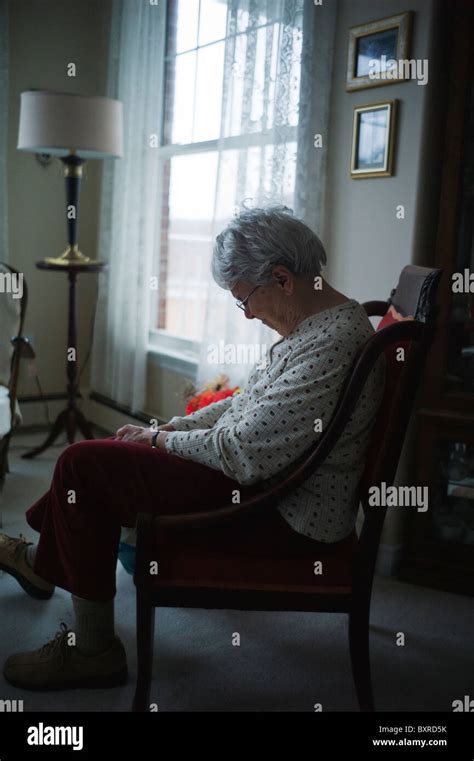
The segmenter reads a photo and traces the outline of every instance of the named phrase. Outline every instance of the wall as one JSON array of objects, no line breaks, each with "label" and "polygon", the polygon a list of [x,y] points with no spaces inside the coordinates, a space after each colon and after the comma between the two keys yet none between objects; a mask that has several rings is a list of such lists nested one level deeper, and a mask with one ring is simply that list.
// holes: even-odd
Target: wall
[{"label": "wall", "polygon": [[[336,50],[334,64],[329,144],[328,232],[326,238],[329,257],[327,276],[341,290],[360,300],[386,297],[391,287],[396,284],[401,269],[407,263],[432,263],[428,247],[419,240],[423,221],[418,214],[426,202],[425,193],[429,193],[434,201],[436,188],[430,184],[437,165],[434,150],[437,137],[432,125],[437,123],[428,112],[438,76],[437,57],[433,50],[435,4],[426,0],[413,0],[408,4],[399,0],[366,0],[362,2],[343,0],[339,7]],[[429,81],[426,87],[411,81],[351,92],[345,92],[348,32],[350,27],[372,20],[393,15],[409,9],[415,11],[411,57],[429,60]],[[349,175],[353,107],[398,98],[399,111],[395,152],[396,164],[394,177],[370,179],[351,179]],[[401,203],[405,208],[405,220],[396,219],[396,208]]]},{"label": "wall", "polygon": [[[16,150],[21,92],[32,88],[102,95],[105,91],[110,0],[15,0],[9,3],[10,23],[10,58],[8,172],[10,264],[23,272],[28,286],[29,296],[25,334],[32,336],[36,351],[40,382],[45,393],[64,392],[65,384],[67,313],[67,276],[36,269],[35,262],[43,257],[60,255],[66,248],[64,182],[61,162],[56,158],[48,168],[42,168],[31,154]],[[80,249],[89,256],[97,257],[98,209],[101,163],[91,161],[86,165],[82,188],[79,235]],[[85,356],[90,336],[90,321],[95,292],[95,275],[85,274],[78,278],[79,338],[79,365]],[[43,405],[39,403],[24,403],[21,408],[26,423],[45,423]],[[34,380],[23,369],[19,393],[24,396],[39,393]],[[76,63],[77,77],[67,77],[67,65],[70,61]],[[51,416],[64,407],[64,402],[49,402]],[[87,385],[88,376],[85,371],[82,380]]]},{"label": "wall", "polygon": [[[327,278],[336,288],[360,301],[387,298],[392,287],[396,285],[400,271],[407,264],[434,265],[434,250],[439,182],[439,158],[442,148],[443,108],[443,30],[438,3],[427,0],[412,0],[408,3],[397,0],[341,0],[339,4],[334,63],[328,155],[328,182],[326,242],[328,253]],[[429,80],[426,87],[411,81],[351,92],[345,90],[349,27],[396,14],[407,10],[415,11],[411,57],[429,60]],[[395,173],[393,177],[352,180],[349,176],[353,106],[381,102],[390,99],[399,99]],[[382,553],[386,550],[388,567],[401,547],[404,521],[403,515],[388,511],[384,532]],[[409,436],[404,450],[398,476],[401,483],[413,483],[414,437]],[[401,203],[405,208],[405,220],[396,219],[396,208]]]}]

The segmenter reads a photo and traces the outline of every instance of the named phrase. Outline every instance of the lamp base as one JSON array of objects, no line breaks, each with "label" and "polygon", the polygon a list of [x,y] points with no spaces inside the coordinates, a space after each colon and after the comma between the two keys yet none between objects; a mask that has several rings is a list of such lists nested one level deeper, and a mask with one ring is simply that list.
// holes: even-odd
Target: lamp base
[{"label": "lamp base", "polygon": [[77,244],[68,247],[60,257],[48,257],[43,260],[46,263],[52,265],[70,267],[77,265],[94,264],[98,263],[98,260],[91,259],[90,257],[86,256],[80,252]]}]

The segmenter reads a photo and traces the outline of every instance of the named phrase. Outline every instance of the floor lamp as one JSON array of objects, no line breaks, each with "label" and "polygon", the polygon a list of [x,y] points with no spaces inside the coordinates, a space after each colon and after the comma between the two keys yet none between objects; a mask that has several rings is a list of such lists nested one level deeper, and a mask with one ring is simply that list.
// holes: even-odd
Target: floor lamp
[{"label": "floor lamp", "polygon": [[78,246],[78,231],[80,188],[83,165],[89,159],[117,158],[123,156],[123,104],[111,98],[32,90],[21,93],[21,100],[18,143],[19,150],[59,157],[63,164],[66,189],[66,221],[68,237],[68,246],[61,256],[44,258],[35,265],[41,270],[68,272],[69,282],[68,336],[66,370],[67,374],[67,407],[58,415],[50,433],[43,444],[22,456],[32,458],[46,449],[53,443],[62,430],[66,431],[68,442],[73,444],[77,427],[86,438],[94,438],[90,426],[76,404],[76,399],[79,394],[77,375],[76,278],[80,272],[99,272],[106,264],[82,254]]}]

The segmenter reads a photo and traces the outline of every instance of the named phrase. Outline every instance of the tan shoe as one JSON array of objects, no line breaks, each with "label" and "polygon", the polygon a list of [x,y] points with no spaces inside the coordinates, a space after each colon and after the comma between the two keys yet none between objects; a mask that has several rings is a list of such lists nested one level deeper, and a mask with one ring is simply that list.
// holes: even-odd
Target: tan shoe
[{"label": "tan shoe", "polygon": [[74,645],[70,644],[68,635],[72,634],[65,623],[61,623],[55,638],[38,650],[9,656],[5,664],[3,673],[6,680],[15,687],[36,691],[46,691],[77,688],[102,688],[123,685],[127,679],[127,662],[125,650],[119,638],[115,636],[110,649],[96,656],[87,656],[80,653]]},{"label": "tan shoe", "polygon": [[29,595],[37,599],[49,599],[52,595],[55,589],[54,585],[38,576],[28,564],[26,558],[27,546],[34,543],[28,542],[21,534],[19,538],[13,538],[0,533],[0,569],[13,576]]}]

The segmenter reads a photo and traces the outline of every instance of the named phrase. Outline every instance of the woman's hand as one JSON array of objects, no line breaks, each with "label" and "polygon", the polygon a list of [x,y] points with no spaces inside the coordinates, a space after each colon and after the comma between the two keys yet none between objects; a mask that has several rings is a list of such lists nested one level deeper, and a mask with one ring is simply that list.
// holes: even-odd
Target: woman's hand
[{"label": "woman's hand", "polygon": [[145,428],[128,424],[116,430],[116,438],[122,441],[140,443],[151,445],[151,441],[154,431],[152,428]]},{"label": "woman's hand", "polygon": [[[164,431],[169,432],[175,430],[171,425],[165,424],[156,428],[146,428],[128,424],[116,430],[116,439],[129,442],[143,443],[151,446],[152,438],[153,434],[157,431]],[[164,435],[156,438],[160,440],[159,444],[163,444]]]}]

